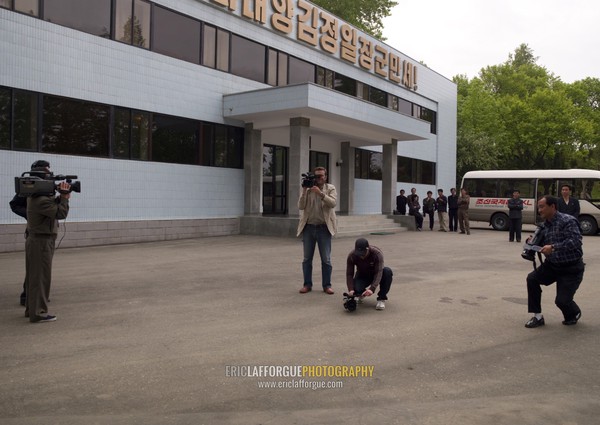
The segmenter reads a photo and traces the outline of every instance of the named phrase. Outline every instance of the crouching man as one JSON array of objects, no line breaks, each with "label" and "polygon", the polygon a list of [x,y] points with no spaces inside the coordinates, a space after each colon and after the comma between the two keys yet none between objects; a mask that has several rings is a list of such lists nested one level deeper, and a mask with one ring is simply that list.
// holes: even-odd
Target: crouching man
[{"label": "crouching man", "polygon": [[392,270],[388,267],[384,267],[384,260],[382,251],[378,248],[374,246],[370,246],[368,241],[363,238],[358,238],[355,243],[355,249],[350,252],[347,258],[347,268],[346,273],[347,281],[348,295],[360,297],[359,302],[362,298],[372,296],[379,286],[376,307],[377,310],[385,310],[385,302],[392,283]]}]

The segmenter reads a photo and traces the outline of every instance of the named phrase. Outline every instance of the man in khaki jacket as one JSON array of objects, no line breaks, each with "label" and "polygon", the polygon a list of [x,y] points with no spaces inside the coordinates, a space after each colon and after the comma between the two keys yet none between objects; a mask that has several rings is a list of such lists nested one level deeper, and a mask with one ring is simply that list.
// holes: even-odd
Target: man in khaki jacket
[{"label": "man in khaki jacket", "polygon": [[309,188],[303,187],[298,203],[298,207],[301,212],[297,235],[303,234],[303,259],[302,266],[304,282],[299,292],[303,294],[312,291],[312,264],[315,248],[318,244],[321,261],[323,291],[328,294],[334,294],[331,284],[332,267],[331,262],[331,239],[337,229],[337,219],[335,213],[335,209],[337,202],[337,194],[335,186],[327,183],[327,170],[322,167],[318,167],[313,170],[316,177],[314,186]]}]

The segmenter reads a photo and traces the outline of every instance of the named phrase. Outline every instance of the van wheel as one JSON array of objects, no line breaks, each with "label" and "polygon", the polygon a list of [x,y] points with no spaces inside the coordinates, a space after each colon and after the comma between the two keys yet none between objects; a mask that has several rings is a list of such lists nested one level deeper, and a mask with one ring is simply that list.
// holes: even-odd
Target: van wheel
[{"label": "van wheel", "polygon": [[494,229],[494,230],[505,231],[509,229],[509,219],[507,215],[503,213],[497,213],[492,216],[492,217],[490,221],[491,224]]},{"label": "van wheel", "polygon": [[596,221],[593,217],[585,215],[579,217],[579,221],[581,226],[583,235],[594,235],[596,234],[598,230],[598,226]]}]

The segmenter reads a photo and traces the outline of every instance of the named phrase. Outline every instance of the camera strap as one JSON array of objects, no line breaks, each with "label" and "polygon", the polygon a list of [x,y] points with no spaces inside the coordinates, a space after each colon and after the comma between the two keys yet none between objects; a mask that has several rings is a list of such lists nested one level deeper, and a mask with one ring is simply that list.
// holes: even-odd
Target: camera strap
[{"label": "camera strap", "polygon": [[[540,267],[543,262],[541,251],[540,253],[539,251],[536,253],[538,258],[540,262]],[[535,256],[533,258],[533,264],[534,270],[538,271],[537,270],[537,268]]]}]

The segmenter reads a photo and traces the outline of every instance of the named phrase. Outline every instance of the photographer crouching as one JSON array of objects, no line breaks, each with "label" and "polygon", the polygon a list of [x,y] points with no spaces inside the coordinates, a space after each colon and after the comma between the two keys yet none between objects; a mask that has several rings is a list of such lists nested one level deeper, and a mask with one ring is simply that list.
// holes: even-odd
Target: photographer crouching
[{"label": "photographer crouching", "polygon": [[355,241],[355,248],[348,254],[347,261],[346,276],[348,293],[344,293],[344,307],[349,311],[354,311],[356,308],[356,297],[361,304],[364,297],[370,297],[379,288],[375,310],[385,310],[385,302],[392,283],[393,273],[389,267],[384,267],[384,260],[382,251],[378,248],[369,244],[368,239],[360,238]]},{"label": "photographer crouching", "polygon": [[546,257],[544,262],[536,269],[527,276],[528,304],[529,312],[535,314],[524,326],[528,328],[534,328],[545,325],[544,319],[541,308],[542,285],[547,286],[557,282],[555,303],[564,315],[563,325],[575,325],[581,316],[581,310],[574,300],[574,296],[583,278],[584,270],[581,229],[578,220],[571,216],[557,211],[558,200],[554,197],[547,195],[539,199],[537,207],[540,215],[544,221],[542,229],[542,241],[538,243],[540,253]]},{"label": "photographer crouching", "polygon": [[[53,192],[31,193],[27,199],[27,236],[26,243],[27,295],[25,315],[33,323],[39,323],[55,321],[57,316],[48,314],[48,301],[51,283],[52,264],[58,227],[58,220],[67,218],[68,213],[71,184],[63,180],[54,188],[60,193],[57,197]],[[46,161],[37,161],[32,168],[30,175],[40,179],[33,182],[53,180],[53,175],[50,171],[50,164]]]}]

